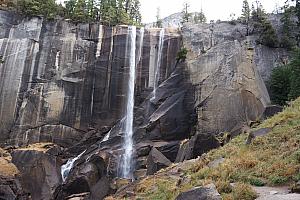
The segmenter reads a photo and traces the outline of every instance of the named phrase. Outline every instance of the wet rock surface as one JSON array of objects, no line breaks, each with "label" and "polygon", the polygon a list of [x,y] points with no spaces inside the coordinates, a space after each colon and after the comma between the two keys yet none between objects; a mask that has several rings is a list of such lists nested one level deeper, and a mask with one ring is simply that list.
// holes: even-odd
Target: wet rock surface
[{"label": "wet rock surface", "polygon": [[[6,198],[19,199],[59,199],[101,199],[121,189],[112,185],[113,178],[119,175],[120,161],[124,152],[122,148],[126,97],[126,87],[129,76],[128,26],[107,27],[97,24],[75,24],[62,20],[46,21],[39,17],[24,18],[6,11],[0,11],[0,54],[5,60],[0,66],[0,146],[9,147],[12,157],[12,161],[0,159],[0,163],[20,171],[20,176],[0,176],[0,190]],[[160,29],[146,29],[143,35],[141,29],[137,29],[136,48],[136,72],[133,138],[134,142],[134,174],[136,179],[155,172],[176,162],[180,162],[198,157],[213,148],[220,147],[220,142],[214,137],[221,133],[230,132],[234,135],[238,135],[245,124],[258,118],[277,112],[277,108],[269,107],[269,97],[263,80],[268,78],[270,70],[266,65],[273,67],[281,58],[281,53],[277,53],[278,58],[271,57],[277,52],[253,45],[253,39],[244,37],[240,25],[234,26],[224,23],[212,25],[188,25],[180,32],[174,29],[166,29],[162,49],[161,66],[157,67],[158,51]],[[61,165],[85,151],[75,162],[64,183],[61,176]],[[176,60],[177,53],[182,46],[182,39],[184,46],[190,50],[186,62]],[[158,84],[154,96],[152,91],[156,80]],[[159,78],[155,80],[158,69]],[[268,55],[268,60],[262,60]],[[260,72],[264,74],[262,80]]]}]

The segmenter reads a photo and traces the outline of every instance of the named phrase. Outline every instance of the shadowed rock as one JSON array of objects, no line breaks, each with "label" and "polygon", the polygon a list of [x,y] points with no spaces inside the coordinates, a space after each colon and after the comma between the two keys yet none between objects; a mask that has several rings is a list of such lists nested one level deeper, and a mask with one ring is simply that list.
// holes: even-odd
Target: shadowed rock
[{"label": "shadowed rock", "polygon": [[169,160],[160,152],[155,148],[152,148],[152,149],[148,157],[147,162],[147,175],[152,175],[156,172],[163,168],[170,166],[172,164],[170,160]]},{"label": "shadowed rock", "polygon": [[21,179],[22,185],[26,191],[31,194],[31,198],[34,200],[46,199],[52,199],[56,188],[60,185],[61,180],[60,169],[60,163],[57,157],[61,151],[59,147],[55,145],[51,144],[36,144],[25,148],[17,149],[12,152],[12,162],[17,166],[20,171],[22,177]]},{"label": "shadowed rock", "polygon": [[201,187],[195,188],[189,191],[179,194],[176,198],[176,200],[220,200],[222,199],[221,196],[216,189],[215,185],[211,184],[210,184],[203,187]]},{"label": "shadowed rock", "polygon": [[174,162],[182,162],[185,160],[187,160],[195,158],[202,155],[202,154],[207,152],[212,149],[219,147],[220,145],[219,141],[215,138],[215,136],[208,134],[197,134],[190,139],[191,140],[186,140],[182,143],[176,158],[176,161]]},{"label": "shadowed rock", "polygon": [[256,130],[249,133],[246,143],[247,144],[249,145],[256,137],[264,136],[268,134],[268,133],[272,131],[272,129],[270,128],[262,128],[257,130]]}]

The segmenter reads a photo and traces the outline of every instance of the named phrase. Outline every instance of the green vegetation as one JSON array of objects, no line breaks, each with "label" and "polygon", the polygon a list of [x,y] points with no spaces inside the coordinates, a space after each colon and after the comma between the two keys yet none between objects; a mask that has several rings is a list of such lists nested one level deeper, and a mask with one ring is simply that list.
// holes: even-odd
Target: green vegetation
[{"label": "green vegetation", "polygon": [[65,1],[65,6],[58,5],[55,0],[18,0],[16,5],[10,3],[10,7],[14,8],[20,13],[27,16],[42,16],[48,19],[53,19],[59,16],[62,17],[68,18],[76,22],[100,22],[106,25],[111,26],[119,24],[137,25],[141,25],[140,2],[139,0],[69,0]]},{"label": "green vegetation", "polygon": [[156,20],[155,27],[160,28],[162,28],[162,20],[160,16],[160,9],[158,6],[157,11]]},{"label": "green vegetation", "polygon": [[200,13],[196,13],[194,17],[194,23],[197,23],[195,24],[200,23],[206,23],[207,20],[205,15],[202,9],[201,9]]},{"label": "green vegetation", "polygon": [[294,55],[292,60],[289,64],[278,67],[273,70],[271,76],[269,84],[271,97],[273,103],[281,105],[285,105],[288,101],[295,99],[300,96],[300,50],[298,49],[299,50],[295,50]]},{"label": "green vegetation", "polygon": [[291,50],[295,47],[297,43],[296,38],[296,34],[295,30],[297,30],[297,25],[293,19],[292,21],[294,10],[293,8],[286,5],[284,7],[284,11],[283,15],[281,19],[282,25],[282,35],[280,39],[281,39],[280,46],[289,50]]},{"label": "green vegetation", "polygon": [[242,14],[241,19],[242,23],[246,25],[246,32],[247,36],[249,35],[250,23],[251,12],[248,1],[246,0],[243,1]]},{"label": "green vegetation", "polygon": [[182,19],[182,24],[188,22],[190,22],[191,18],[191,13],[189,11],[190,5],[186,2],[185,4],[184,2],[184,7],[182,11],[182,16],[183,14]]},{"label": "green vegetation", "polygon": [[277,36],[276,32],[273,27],[269,20],[267,19],[267,15],[262,6],[260,2],[257,0],[255,5],[252,5],[252,9],[251,18],[253,25],[253,32],[259,34],[259,39],[256,41],[260,44],[262,44],[269,47],[278,47],[279,45],[278,37]]},{"label": "green vegetation", "polygon": [[181,61],[185,61],[185,60],[187,56],[188,50],[185,48],[184,48],[180,49],[180,50],[177,54],[176,61],[177,59],[177,62]]},{"label": "green vegetation", "polygon": [[[166,200],[175,199],[180,192],[186,191],[194,187],[214,183],[218,191],[225,200],[252,200],[257,197],[256,193],[252,189],[251,185],[257,186],[270,185],[268,186],[285,185],[291,185],[300,179],[299,169],[300,169],[300,105],[300,97],[282,112],[273,117],[268,119],[256,128],[272,128],[272,130],[268,135],[255,138],[249,146],[245,144],[247,134],[243,134],[237,137],[221,148],[217,149],[211,151],[200,159],[184,164],[174,165],[164,170],[153,176],[150,176],[138,182],[134,189],[138,199],[155,199]],[[208,167],[208,163],[220,158],[224,158],[223,162],[217,166],[213,167]],[[180,175],[181,182],[169,174],[180,170]]]},{"label": "green vegetation", "polygon": [[52,19],[61,14],[62,13],[60,13],[63,9],[61,5],[56,4],[55,0],[18,0],[15,6],[17,10],[18,11],[23,14],[27,16],[36,16],[38,15],[46,17],[48,19]]}]

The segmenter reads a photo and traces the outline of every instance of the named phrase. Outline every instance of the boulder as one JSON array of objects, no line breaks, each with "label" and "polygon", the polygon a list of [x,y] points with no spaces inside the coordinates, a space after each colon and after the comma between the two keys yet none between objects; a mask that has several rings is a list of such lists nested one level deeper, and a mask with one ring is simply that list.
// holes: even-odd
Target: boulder
[{"label": "boulder", "polygon": [[278,113],[283,111],[283,107],[282,106],[274,105],[271,105],[267,106],[263,114],[263,118],[266,119],[271,117],[277,114]]},{"label": "boulder", "polygon": [[24,190],[22,186],[20,181],[21,177],[20,176],[10,177],[6,177],[0,176],[0,199],[7,200],[28,200],[30,195],[25,191]]},{"label": "boulder", "polygon": [[153,147],[148,157],[147,162],[147,175],[152,175],[156,172],[163,168],[165,168],[171,165],[173,163],[168,159],[159,151],[154,147]]},{"label": "boulder", "polygon": [[300,195],[300,181],[296,182],[292,187],[292,192],[295,193],[299,193]]},{"label": "boulder", "polygon": [[221,196],[216,189],[215,185],[211,184],[210,184],[203,187],[198,187],[183,193],[179,194],[176,198],[176,200],[220,200],[222,199]]},{"label": "boulder", "polygon": [[61,181],[60,168],[60,161],[57,157],[60,152],[60,148],[54,144],[48,143],[41,143],[37,144],[31,145],[25,148],[21,148],[17,149],[12,152],[12,161],[17,167],[20,171],[21,175],[21,181],[24,189],[30,193],[33,200],[38,200],[42,199],[46,200],[48,199],[52,199],[56,188],[60,185]]},{"label": "boulder", "polygon": [[197,134],[194,136],[189,140],[186,140],[182,142],[181,146],[177,155],[175,163],[176,162],[182,162],[186,160],[192,159],[202,155],[202,154],[207,152],[212,149],[216,148],[220,146],[219,142],[214,135],[206,134]]},{"label": "boulder", "polygon": [[264,136],[268,134],[268,133],[272,131],[272,129],[270,128],[260,128],[260,129],[250,132],[247,139],[246,144],[249,144],[247,145],[251,144],[252,141],[257,137]]},{"label": "boulder", "polygon": [[110,182],[107,176],[107,172],[108,156],[106,153],[100,152],[94,152],[89,155],[87,154],[80,157],[78,161],[76,161],[67,178],[65,182],[60,189],[60,191],[57,191],[56,199],[62,199],[75,194],[86,193],[90,193],[90,199],[100,200],[104,198],[105,196],[109,194],[110,190]]}]

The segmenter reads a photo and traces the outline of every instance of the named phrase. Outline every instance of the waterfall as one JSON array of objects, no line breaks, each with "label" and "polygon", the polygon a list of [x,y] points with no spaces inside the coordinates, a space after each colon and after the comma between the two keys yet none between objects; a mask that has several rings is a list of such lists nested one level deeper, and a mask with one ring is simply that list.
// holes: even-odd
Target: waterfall
[{"label": "waterfall", "polygon": [[159,83],[160,75],[160,70],[162,54],[163,50],[164,36],[165,31],[166,30],[162,29],[160,31],[159,39],[158,50],[156,64],[155,73],[153,89],[153,97],[150,99],[153,100],[156,98],[156,91]]},{"label": "waterfall", "polygon": [[143,47],[144,33],[144,29],[142,26],[140,29],[140,35],[139,46],[138,59],[136,64],[138,64],[141,60]]},{"label": "waterfall", "polygon": [[125,178],[132,178],[132,161],[133,145],[133,141],[132,137],[133,133],[133,127],[134,95],[135,84],[136,58],[136,27],[134,26],[129,26],[128,30],[129,34],[130,52],[129,50],[130,55],[129,60],[129,76],[127,94],[126,116],[124,126],[125,137],[124,140],[123,148],[125,152],[122,159],[122,163],[121,167],[122,177]]},{"label": "waterfall", "polygon": [[76,157],[68,160],[67,163],[61,166],[61,174],[63,182],[65,182],[66,178],[68,177],[69,173],[73,167],[73,166],[75,162],[76,161],[84,154],[86,150],[84,151]]}]

